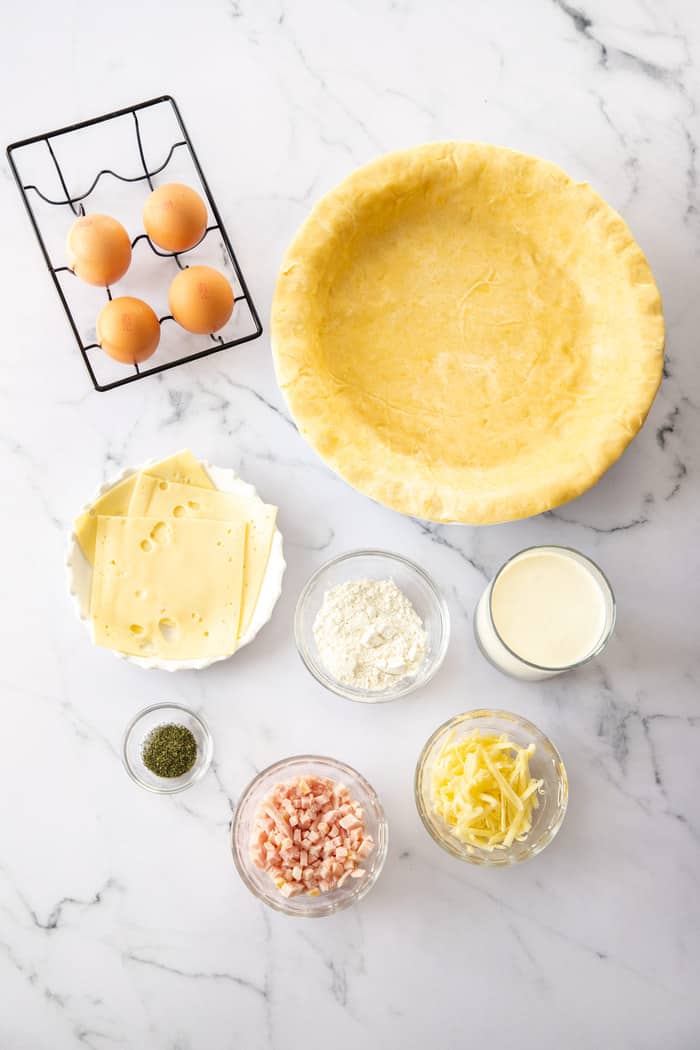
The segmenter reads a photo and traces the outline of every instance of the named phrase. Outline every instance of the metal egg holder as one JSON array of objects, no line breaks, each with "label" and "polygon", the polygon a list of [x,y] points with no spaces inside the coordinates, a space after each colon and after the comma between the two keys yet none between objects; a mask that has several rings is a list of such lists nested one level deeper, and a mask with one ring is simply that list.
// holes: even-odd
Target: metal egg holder
[{"label": "metal egg holder", "polygon": [[[87,369],[96,390],[105,391],[207,356],[257,338],[262,334],[262,326],[229,238],[175,101],[171,96],[165,95],[108,114],[16,142],[6,148],[9,165],[16,181],[47,265]],[[145,232],[140,234],[131,241],[132,250],[144,240],[154,255],[164,259],[173,259],[180,270],[188,268],[180,257],[194,251],[213,233],[218,232],[225,256],[224,262],[230,266],[240,291],[235,289],[234,319],[238,317],[235,305],[244,300],[249,311],[250,323],[242,333],[228,339],[212,334],[208,345],[147,368],[126,365],[117,367],[121,370],[133,368],[133,372],[110,381],[99,382],[91,356],[95,351],[104,355],[97,342],[84,342],[78,320],[61,283],[61,276],[67,274],[79,281],[67,265],[53,265],[44,231],[32,203],[33,195],[52,207],[69,208],[74,216],[85,215],[84,201],[93,193],[103,176],[109,176],[123,183],[146,183],[150,190],[154,189],[153,178],[167,169],[176,152],[184,149],[199,179],[213,223],[208,225],[201,241],[187,252],[166,252],[155,246]],[[81,131],[132,115],[139,161],[144,173],[131,177],[120,174],[111,168],[101,168],[86,191],[72,196],[54,148],[56,140],[63,136],[75,136]],[[156,112],[158,107],[167,107],[169,117],[174,118],[182,138],[172,144],[163,163],[150,170],[146,162],[139,114],[143,111]],[[36,183],[25,183],[20,174],[16,155],[41,143],[45,143],[63,195],[61,199],[54,199],[43,193]],[[167,313],[159,317],[161,328],[166,321],[175,323],[171,314]],[[112,291],[106,287],[107,299],[112,300]]]}]

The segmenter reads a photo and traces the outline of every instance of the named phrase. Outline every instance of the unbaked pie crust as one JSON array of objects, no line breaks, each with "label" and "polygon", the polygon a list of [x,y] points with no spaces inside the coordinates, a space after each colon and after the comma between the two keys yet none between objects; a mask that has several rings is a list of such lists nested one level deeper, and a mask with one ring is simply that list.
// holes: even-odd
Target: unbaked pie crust
[{"label": "unbaked pie crust", "polygon": [[621,217],[590,188],[547,161],[496,146],[448,141],[386,155],[353,173],[317,204],[288,249],[277,284],[272,311],[272,343],[278,379],[300,431],[332,468],[360,491],[398,511],[434,521],[485,524],[521,518],[542,512],[582,494],[622,453],[644,422],[662,376],[664,331],[660,295],[644,255]]}]

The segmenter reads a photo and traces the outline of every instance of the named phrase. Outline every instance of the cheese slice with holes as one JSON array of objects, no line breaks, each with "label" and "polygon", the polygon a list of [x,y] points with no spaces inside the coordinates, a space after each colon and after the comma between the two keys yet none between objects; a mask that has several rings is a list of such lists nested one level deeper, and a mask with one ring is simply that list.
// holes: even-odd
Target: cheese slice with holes
[{"label": "cheese slice with holes", "polygon": [[[74,525],[75,534],[83,553],[91,565],[93,565],[98,516],[127,516],[137,475],[132,475],[110,488],[94,502],[88,511],[79,516]],[[148,467],[149,474],[156,478],[188,484],[194,484],[203,488],[214,489],[213,484],[206,471],[190,450],[184,450]]]},{"label": "cheese slice with holes", "polygon": [[147,474],[140,474],[136,480],[129,508],[129,515],[182,520],[189,518],[237,522],[244,521],[248,524],[243,579],[243,600],[240,630],[241,637],[247,632],[253,616],[267,568],[275,527],[277,508],[263,503],[257,498],[181,484],[167,480],[160,480]]},{"label": "cheese slice with holes", "polygon": [[179,660],[228,655],[235,650],[241,611],[246,524],[189,518],[164,520],[156,518],[98,516],[91,604],[94,643],[131,655]]}]

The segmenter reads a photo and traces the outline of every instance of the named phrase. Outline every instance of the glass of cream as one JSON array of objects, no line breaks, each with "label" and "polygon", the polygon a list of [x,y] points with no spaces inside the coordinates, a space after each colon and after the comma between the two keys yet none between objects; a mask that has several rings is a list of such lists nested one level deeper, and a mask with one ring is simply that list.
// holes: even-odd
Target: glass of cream
[{"label": "glass of cream", "polygon": [[562,546],[543,546],[524,549],[504,564],[482,594],[474,614],[475,638],[484,656],[499,670],[521,680],[541,680],[575,668],[602,652],[612,633],[615,621],[615,600],[611,586],[599,567],[580,552]]}]

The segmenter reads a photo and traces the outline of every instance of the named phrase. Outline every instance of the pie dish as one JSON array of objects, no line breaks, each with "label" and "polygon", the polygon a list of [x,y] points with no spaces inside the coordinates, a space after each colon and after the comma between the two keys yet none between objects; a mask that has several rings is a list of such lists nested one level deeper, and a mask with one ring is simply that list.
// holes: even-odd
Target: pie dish
[{"label": "pie dish", "polygon": [[301,433],[329,465],[360,491],[400,512],[435,521],[485,524],[517,519],[543,512],[583,493],[620,456],[644,422],[662,377],[664,329],[659,292],[645,257],[622,218],[585,183],[578,183],[546,160],[491,145],[447,141],[391,153],[354,172],[317,204],[289,247],[278,278],[272,310],[272,342],[277,378]]},{"label": "pie dish", "polygon": [[[264,625],[269,621],[280,594],[286,565],[284,558],[282,535],[275,527],[267,567],[249,628],[238,640],[236,651],[253,640]],[[92,581],[92,568],[79,543],[75,530],[71,531],[66,558],[68,586],[75,610],[92,638],[94,630],[90,614],[90,600]],[[225,655],[209,656],[195,659],[169,660],[156,657],[130,655],[111,649],[114,655],[144,669],[157,669],[171,672],[182,670],[200,670],[229,657]],[[254,486],[240,479],[232,469],[214,466],[204,461],[200,462],[217,490],[259,500]],[[126,479],[154,465],[157,460],[151,460],[123,471],[100,488],[93,498],[81,510],[86,511],[104,494]]]}]

